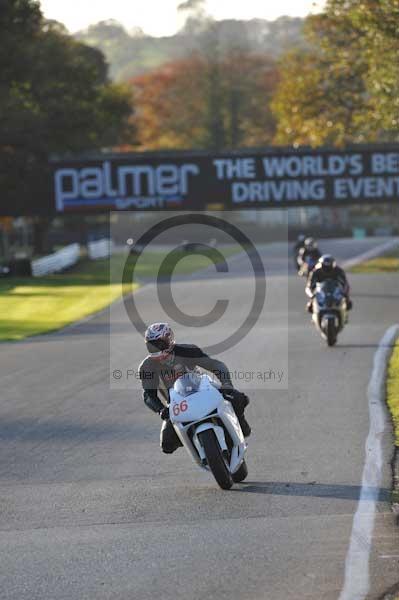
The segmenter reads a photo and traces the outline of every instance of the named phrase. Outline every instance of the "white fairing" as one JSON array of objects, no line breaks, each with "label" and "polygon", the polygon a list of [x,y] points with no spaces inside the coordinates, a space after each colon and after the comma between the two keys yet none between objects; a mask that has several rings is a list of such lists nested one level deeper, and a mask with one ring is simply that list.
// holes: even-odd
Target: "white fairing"
[{"label": "white fairing", "polygon": [[332,320],[337,333],[343,329],[347,319],[347,311],[346,300],[341,287],[339,285],[335,284],[334,292],[329,294],[329,303],[326,302],[327,298],[323,288],[323,284],[317,284],[313,302],[313,311],[312,318],[316,326],[319,330],[323,337],[326,337],[326,333],[328,326],[328,321]]},{"label": "white fairing", "polygon": [[[173,417],[172,423],[180,423],[190,421],[195,421],[207,415],[216,409],[223,398],[221,394],[211,382],[207,376],[202,376],[199,391],[188,396],[181,396],[173,387],[170,391],[170,412]],[[184,412],[177,409],[185,399],[187,402],[187,408]]]},{"label": "white fairing", "polygon": [[[171,422],[184,446],[194,461],[202,468],[205,454],[202,448],[198,434],[208,429],[213,429],[222,450],[227,450],[225,431],[227,430],[233,442],[229,467],[232,474],[236,472],[243,462],[247,446],[239,423],[231,403],[225,400],[215,385],[207,375],[200,375],[199,386],[191,392],[179,393],[179,385],[177,381],[174,387],[169,391],[170,401],[169,409]],[[212,414],[212,421],[208,416]]]}]

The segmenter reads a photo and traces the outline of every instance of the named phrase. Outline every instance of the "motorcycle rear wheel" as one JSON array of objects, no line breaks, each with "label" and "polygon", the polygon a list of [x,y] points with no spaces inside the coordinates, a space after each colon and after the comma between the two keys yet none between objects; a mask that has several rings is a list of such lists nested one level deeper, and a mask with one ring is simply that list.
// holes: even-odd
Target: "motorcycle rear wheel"
[{"label": "motorcycle rear wheel", "polygon": [[227,490],[231,488],[233,484],[233,479],[224,458],[220,447],[214,432],[209,429],[198,434],[202,446],[204,450],[208,465],[218,484],[221,488]]}]

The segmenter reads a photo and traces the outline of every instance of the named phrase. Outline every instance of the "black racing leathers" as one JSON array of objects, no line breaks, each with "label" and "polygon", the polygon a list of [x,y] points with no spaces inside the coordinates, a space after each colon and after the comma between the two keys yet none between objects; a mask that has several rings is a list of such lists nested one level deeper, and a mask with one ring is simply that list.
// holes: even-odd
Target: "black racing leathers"
[{"label": "black racing leathers", "polygon": [[[146,405],[154,412],[160,413],[169,402],[169,390],[179,376],[197,367],[204,369],[214,374],[220,381],[239,418],[243,418],[244,409],[248,402],[246,396],[234,390],[228,369],[224,363],[205,354],[198,346],[186,344],[176,344],[167,362],[162,362],[155,360],[149,356],[142,362],[139,368],[139,374],[143,388],[143,398]],[[161,447],[164,452],[171,453],[181,444],[170,421],[166,420],[162,425],[161,434]]]},{"label": "black racing leathers", "polygon": [[[198,347],[194,345],[184,344],[176,344],[168,362],[164,363],[153,359],[149,356],[142,362],[139,368],[139,374],[142,384],[144,392],[144,401],[147,406],[155,412],[160,412],[166,403],[168,403],[168,390],[172,387],[177,378],[183,374],[197,367],[199,367],[211,372],[218,378],[224,387],[233,387],[228,369],[223,362],[210,357],[206,354]],[[163,397],[163,403],[159,398],[158,393]]]},{"label": "black racing leathers", "polygon": [[327,280],[333,280],[338,282],[341,286],[347,299],[349,299],[349,295],[350,289],[345,272],[341,267],[337,266],[329,270],[322,269],[321,265],[315,268],[310,274],[308,279],[306,288],[306,292],[309,297],[312,297],[317,284],[323,282]]}]

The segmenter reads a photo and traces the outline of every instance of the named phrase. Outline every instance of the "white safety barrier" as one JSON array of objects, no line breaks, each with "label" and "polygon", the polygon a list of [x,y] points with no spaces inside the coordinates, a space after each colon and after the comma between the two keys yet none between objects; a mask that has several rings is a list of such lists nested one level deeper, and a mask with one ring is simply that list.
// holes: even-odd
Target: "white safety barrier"
[{"label": "white safety barrier", "polygon": [[96,241],[88,243],[88,254],[89,258],[93,260],[103,258],[107,258],[112,254],[113,244],[112,240],[105,238]]},{"label": "white safety barrier", "polygon": [[52,254],[32,261],[32,274],[34,277],[60,272],[72,266],[77,263],[80,257],[80,245],[76,243],[67,246]]}]

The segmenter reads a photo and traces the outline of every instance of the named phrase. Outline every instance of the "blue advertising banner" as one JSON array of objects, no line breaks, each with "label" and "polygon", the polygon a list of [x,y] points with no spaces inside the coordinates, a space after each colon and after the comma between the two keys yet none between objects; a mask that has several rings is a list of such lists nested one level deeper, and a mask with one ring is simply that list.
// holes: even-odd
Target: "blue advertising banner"
[{"label": "blue advertising banner", "polygon": [[82,161],[56,162],[52,164],[53,176],[54,203],[57,212],[163,209],[204,209],[208,203],[219,203],[230,209],[267,208],[313,205],[340,205],[352,203],[387,202],[397,201],[399,197],[399,148],[359,147],[346,150],[271,149],[225,153],[214,155],[203,153],[152,153],[136,155],[123,154]]},{"label": "blue advertising banner", "polygon": [[274,148],[250,149],[212,154],[205,152],[154,152],[131,154],[101,154],[97,156],[51,161],[46,172],[36,173],[31,182],[24,181],[20,191],[12,197],[0,196],[0,216],[81,213],[102,213],[117,210],[204,210],[210,203],[229,209],[252,209],[284,208],[309,205],[318,206],[376,203],[395,203],[399,201],[399,146],[376,145],[372,146],[353,146],[346,149]]}]

